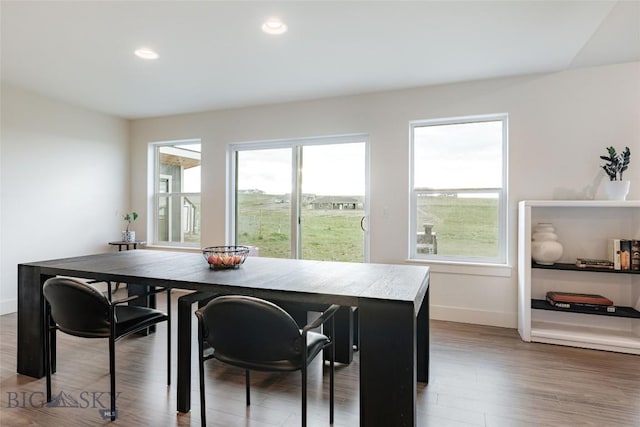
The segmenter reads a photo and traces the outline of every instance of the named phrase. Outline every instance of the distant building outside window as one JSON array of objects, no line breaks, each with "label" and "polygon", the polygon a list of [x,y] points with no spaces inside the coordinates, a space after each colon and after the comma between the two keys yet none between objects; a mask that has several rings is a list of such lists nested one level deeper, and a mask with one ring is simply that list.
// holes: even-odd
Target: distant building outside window
[{"label": "distant building outside window", "polygon": [[506,114],[491,115],[410,122],[411,160],[410,258],[444,261],[506,264],[507,196],[507,154],[508,118]]},{"label": "distant building outside window", "polygon": [[201,209],[200,181],[201,171],[201,148],[200,141],[176,141],[164,143],[152,143],[154,159],[154,199],[153,222],[153,244],[159,245],[200,247]]}]

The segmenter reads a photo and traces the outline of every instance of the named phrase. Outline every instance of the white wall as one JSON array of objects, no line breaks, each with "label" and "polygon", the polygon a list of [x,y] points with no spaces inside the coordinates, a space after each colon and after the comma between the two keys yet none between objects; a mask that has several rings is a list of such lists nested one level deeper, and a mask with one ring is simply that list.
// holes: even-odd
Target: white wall
[{"label": "white wall", "polygon": [[0,272],[0,314],[16,311],[17,281],[17,264],[25,262],[110,251],[107,241],[119,239],[123,223],[120,214],[129,207],[129,126],[128,121],[81,109],[8,86],[2,85],[1,136],[1,163]]},{"label": "white wall", "polygon": [[371,146],[371,262],[404,263],[407,256],[409,191],[408,186],[409,139],[409,120],[507,112],[510,120],[509,189],[510,250],[509,261],[513,268],[500,269],[451,265],[433,265],[431,280],[432,318],[516,327],[517,295],[516,253],[517,201],[524,199],[604,198],[600,184],[603,174],[599,166],[606,146],[613,145],[620,149],[627,145],[632,149],[632,166],[625,176],[633,182],[629,199],[640,199],[640,161],[636,156],[640,156],[640,62],[515,78],[509,78],[256,107],[132,121],[131,127],[132,157],[132,206],[147,218],[147,163],[148,143],[155,141],[201,138],[203,143],[202,214],[202,245],[224,244],[226,144],[232,142],[355,133],[369,133]]}]

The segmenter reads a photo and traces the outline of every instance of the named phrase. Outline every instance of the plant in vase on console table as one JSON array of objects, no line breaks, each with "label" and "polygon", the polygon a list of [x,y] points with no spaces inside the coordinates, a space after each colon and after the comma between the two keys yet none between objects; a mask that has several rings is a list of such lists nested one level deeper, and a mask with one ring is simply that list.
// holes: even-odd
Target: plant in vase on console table
[{"label": "plant in vase on console table", "polygon": [[630,162],[630,151],[629,147],[625,147],[625,150],[618,155],[614,147],[611,146],[607,148],[608,156],[600,156],[600,159],[607,161],[608,163],[601,166],[610,179],[604,183],[605,190],[610,200],[625,200],[629,191],[630,181],[622,179],[623,175],[623,172],[627,170]]},{"label": "plant in vase on console table", "polygon": [[138,215],[135,211],[131,213],[127,213],[123,215],[123,220],[127,222],[126,230],[122,232],[122,242],[135,242],[135,231],[130,231],[129,228],[133,221],[137,220]]}]

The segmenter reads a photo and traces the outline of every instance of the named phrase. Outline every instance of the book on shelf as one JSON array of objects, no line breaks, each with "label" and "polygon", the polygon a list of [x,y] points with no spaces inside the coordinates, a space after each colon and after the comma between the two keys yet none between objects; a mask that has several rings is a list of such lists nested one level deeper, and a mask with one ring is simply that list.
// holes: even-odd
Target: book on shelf
[{"label": "book on shelf", "polygon": [[551,300],[546,301],[553,307],[571,310],[581,310],[598,312],[602,312],[615,313],[616,309],[614,305],[606,306],[608,305],[591,304],[571,303],[555,302]]},{"label": "book on shelf", "polygon": [[630,271],[640,271],[640,239],[607,239],[607,259],[614,264],[613,270]]},{"label": "book on shelf", "polygon": [[582,268],[608,269],[614,269],[614,263],[611,261],[603,259],[576,258],[576,266]]},{"label": "book on shelf", "polygon": [[631,240],[631,270],[634,271],[640,271],[640,239],[635,239]]},{"label": "book on shelf", "polygon": [[614,270],[621,270],[620,261],[620,239],[607,239],[607,252],[608,260],[614,263]]},{"label": "book on shelf", "polygon": [[573,303],[586,304],[610,306],[613,305],[613,301],[603,296],[595,294],[574,293],[566,292],[550,291],[546,293],[546,299],[561,303]]},{"label": "book on shelf", "polygon": [[620,239],[620,270],[625,271],[629,271],[631,268],[631,240],[624,239]]},{"label": "book on shelf", "polygon": [[578,309],[587,311],[615,313],[615,307],[612,301],[600,295],[590,294],[571,293],[551,291],[546,293],[546,301],[552,306],[558,308],[571,310],[572,309]]}]

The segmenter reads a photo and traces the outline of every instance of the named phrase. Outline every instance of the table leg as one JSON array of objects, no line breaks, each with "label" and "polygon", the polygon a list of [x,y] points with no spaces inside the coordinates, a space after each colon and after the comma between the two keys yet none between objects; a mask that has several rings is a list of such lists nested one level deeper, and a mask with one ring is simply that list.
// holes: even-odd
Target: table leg
[{"label": "table leg", "polygon": [[[400,302],[375,300],[361,300],[359,307],[360,335],[360,425],[370,427],[407,426],[416,427],[417,335],[417,320],[413,304]],[[428,315],[428,305],[426,309]]]},{"label": "table leg", "polygon": [[357,307],[356,307],[353,313],[353,344],[354,350],[358,351],[359,349],[359,312]]},{"label": "table leg", "polygon": [[185,413],[190,411],[191,371],[191,358],[192,326],[193,314],[192,305],[197,301],[200,308],[216,295],[212,293],[198,291],[182,296],[178,300],[178,325],[177,380],[177,411]]},{"label": "table leg", "polygon": [[[344,364],[350,364],[353,359],[354,327],[354,312],[351,306],[342,306],[325,325],[324,331],[331,331],[331,322],[335,322],[335,338],[333,336],[335,348],[335,361]],[[325,348],[323,356],[325,361],[330,361],[330,351]]]},{"label": "table leg", "polygon": [[429,375],[429,363],[430,341],[430,330],[429,307],[429,298],[430,288],[428,288],[417,316],[417,380],[421,382],[428,383]]},{"label": "table leg", "polygon": [[[24,265],[18,265],[18,296],[17,343],[17,373],[37,378],[45,376],[45,336],[47,329],[45,324],[44,299],[42,288],[44,283],[50,276],[40,275],[40,268]],[[51,346],[56,346],[54,341]]]}]

